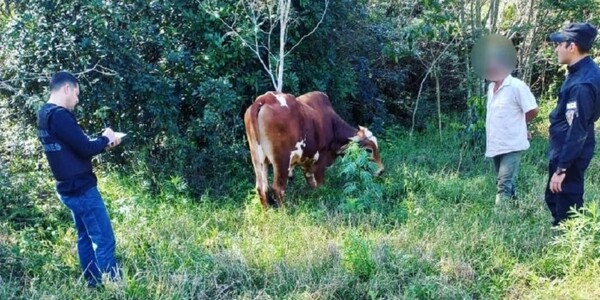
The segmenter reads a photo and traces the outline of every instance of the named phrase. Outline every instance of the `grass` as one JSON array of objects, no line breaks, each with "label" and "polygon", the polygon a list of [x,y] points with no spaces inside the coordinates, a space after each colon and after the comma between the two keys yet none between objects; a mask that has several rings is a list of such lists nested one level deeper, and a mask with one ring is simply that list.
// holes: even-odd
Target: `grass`
[{"label": "grass", "polygon": [[[0,273],[0,299],[474,299],[600,299],[600,243],[597,202],[591,200],[600,198],[600,163],[595,159],[588,173],[587,192],[588,212],[565,226],[562,236],[550,228],[550,217],[542,198],[546,178],[545,139],[537,137],[524,157],[519,178],[519,202],[501,207],[494,207],[495,189],[491,163],[483,159],[483,149],[465,144],[456,132],[447,131],[440,142],[437,132],[427,132],[411,137],[399,130],[390,130],[380,141],[387,170],[385,177],[359,183],[352,190],[344,189],[347,178],[340,174],[345,165],[339,163],[328,171],[326,186],[316,190],[308,190],[300,175],[289,185],[286,208],[264,212],[253,192],[253,177],[243,175],[230,179],[234,187],[228,196],[205,195],[199,199],[189,198],[184,181],[177,177],[166,180],[160,193],[152,195],[146,191],[143,178],[108,172],[100,174],[100,188],[109,207],[117,238],[119,258],[125,273],[125,284],[96,291],[85,290],[77,265],[74,230],[65,210],[51,194],[40,192],[52,186],[45,173],[36,173],[30,192],[45,198],[36,205],[51,219],[37,225],[17,226],[4,222],[0,234],[0,262],[9,267]],[[347,199],[379,194],[380,198],[355,205]]]}]

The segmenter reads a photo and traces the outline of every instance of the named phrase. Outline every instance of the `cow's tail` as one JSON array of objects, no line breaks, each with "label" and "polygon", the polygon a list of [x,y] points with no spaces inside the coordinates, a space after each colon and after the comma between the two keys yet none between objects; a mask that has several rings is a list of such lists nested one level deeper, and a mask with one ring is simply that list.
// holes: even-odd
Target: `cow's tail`
[{"label": "cow's tail", "polygon": [[[260,111],[265,104],[265,100],[263,97],[259,97],[250,107],[249,115],[250,119],[251,128],[253,136],[258,147],[262,147],[262,143],[265,141],[261,141],[260,137],[261,135],[259,131],[259,115]],[[266,188],[265,192],[267,199],[268,205],[273,206],[277,206],[277,201],[274,200],[273,192],[268,184],[265,188]],[[262,152],[264,153],[264,149]]]},{"label": "cow's tail", "polygon": [[260,111],[264,104],[264,99],[261,97],[258,99],[251,105],[250,110],[250,115],[252,127],[252,129],[254,133],[255,138],[257,141],[260,146],[261,140],[260,142],[259,126],[258,121],[259,123],[258,116],[260,112]]}]

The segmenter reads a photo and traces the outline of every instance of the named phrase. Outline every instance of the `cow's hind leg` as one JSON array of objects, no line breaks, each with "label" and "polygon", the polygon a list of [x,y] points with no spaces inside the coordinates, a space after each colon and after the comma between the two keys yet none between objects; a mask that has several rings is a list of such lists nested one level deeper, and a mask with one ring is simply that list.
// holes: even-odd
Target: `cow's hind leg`
[{"label": "cow's hind leg", "polygon": [[276,200],[277,196],[273,194],[273,190],[269,187],[268,182],[269,165],[269,161],[270,160],[266,159],[261,165],[261,184],[260,182],[261,203],[265,209],[270,206],[275,207],[279,206]]},{"label": "cow's hind leg", "polygon": [[273,164],[273,168],[274,174],[273,184],[272,188],[274,193],[275,199],[277,202],[278,207],[283,207],[284,201],[285,190],[287,186],[288,181],[289,165],[289,160],[285,159],[283,161],[279,161]]},{"label": "cow's hind leg", "polygon": [[256,180],[256,190],[259,196],[262,206],[266,209],[269,203],[269,202],[273,202],[269,194],[268,175],[268,170],[269,162],[261,146],[262,145],[255,144],[251,149],[251,154]]}]

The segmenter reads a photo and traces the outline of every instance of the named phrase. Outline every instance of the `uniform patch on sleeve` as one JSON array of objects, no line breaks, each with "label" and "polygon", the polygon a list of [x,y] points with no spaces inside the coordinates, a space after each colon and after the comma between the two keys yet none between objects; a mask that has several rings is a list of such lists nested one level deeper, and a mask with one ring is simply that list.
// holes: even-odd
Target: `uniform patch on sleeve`
[{"label": "uniform patch on sleeve", "polygon": [[575,101],[570,101],[572,102],[568,102],[566,106],[566,111],[565,116],[567,121],[570,127],[572,125],[574,118],[578,117],[577,106],[577,102]]}]

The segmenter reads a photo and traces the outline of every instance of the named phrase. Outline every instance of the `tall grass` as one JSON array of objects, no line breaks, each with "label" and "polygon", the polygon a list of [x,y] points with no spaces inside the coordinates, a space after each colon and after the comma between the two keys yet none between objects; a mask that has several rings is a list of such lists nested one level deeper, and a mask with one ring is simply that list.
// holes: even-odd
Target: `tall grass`
[{"label": "tall grass", "polygon": [[356,151],[359,160],[340,160],[327,173],[325,186],[315,190],[308,190],[304,181],[298,178],[290,183],[285,208],[263,212],[253,189],[253,178],[227,178],[233,188],[227,197],[206,194],[198,199],[190,197],[185,182],[177,176],[165,181],[158,193],[150,194],[144,186],[144,177],[107,172],[100,175],[100,188],[109,207],[117,238],[119,256],[125,279],[122,285],[108,285],[104,290],[86,290],[79,274],[75,249],[75,232],[59,201],[49,196],[46,205],[51,205],[51,234],[44,225],[17,228],[8,224],[0,231],[0,262],[9,262],[10,271],[0,271],[0,299],[43,299],[542,299],[596,299],[600,297],[599,226],[597,199],[600,193],[597,183],[600,164],[595,159],[588,173],[587,192],[588,210],[559,230],[550,229],[550,217],[542,198],[545,182],[545,139],[538,136],[524,156],[519,177],[518,201],[503,207],[494,207],[495,189],[491,163],[484,160],[482,147],[465,143],[458,133],[448,130],[440,141],[436,131],[422,133],[412,137],[398,129],[389,131],[380,141],[387,173],[381,178],[370,178],[364,172],[369,168]]}]

